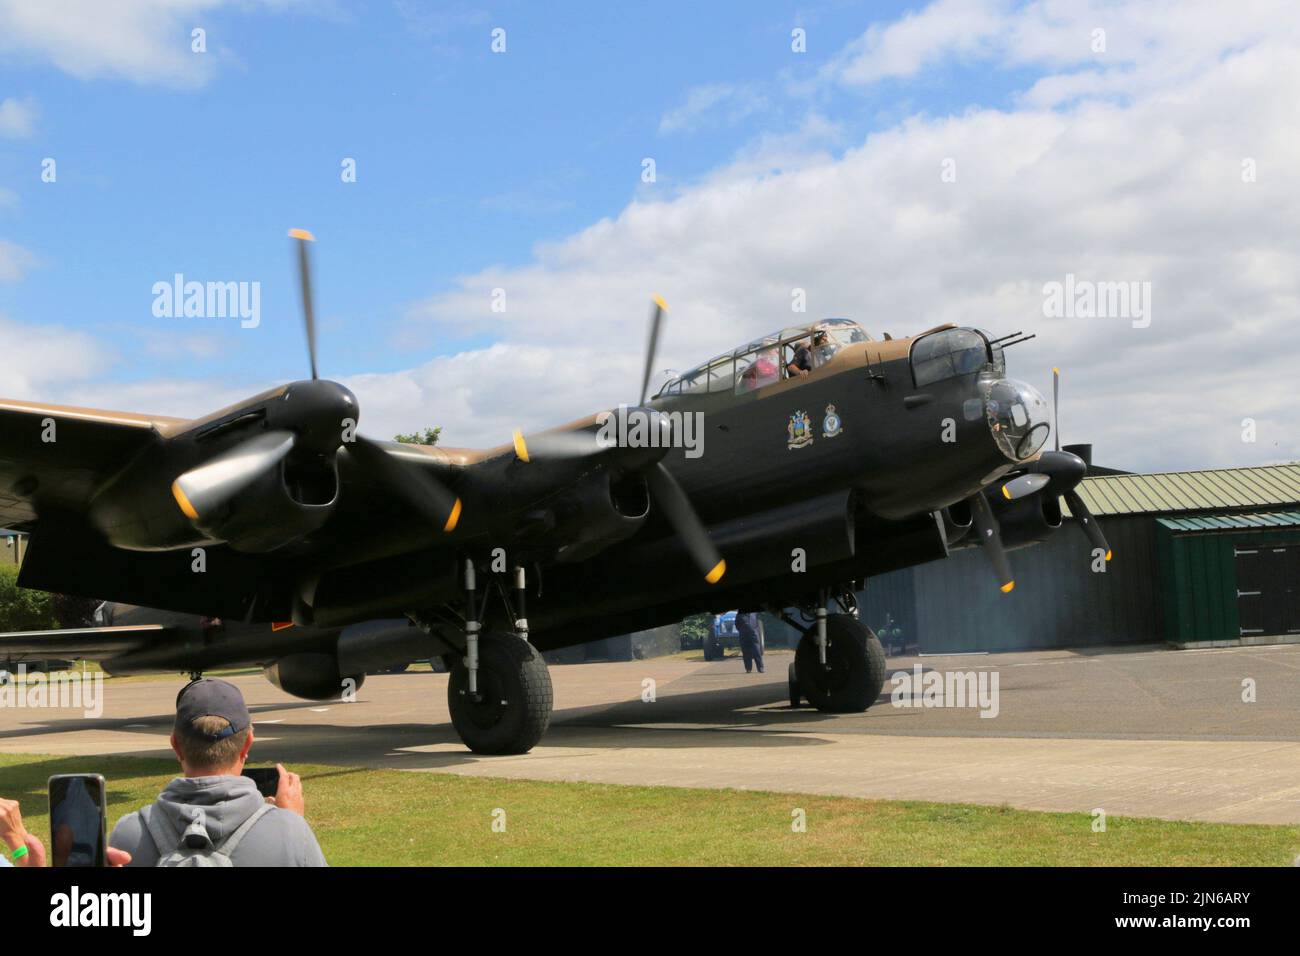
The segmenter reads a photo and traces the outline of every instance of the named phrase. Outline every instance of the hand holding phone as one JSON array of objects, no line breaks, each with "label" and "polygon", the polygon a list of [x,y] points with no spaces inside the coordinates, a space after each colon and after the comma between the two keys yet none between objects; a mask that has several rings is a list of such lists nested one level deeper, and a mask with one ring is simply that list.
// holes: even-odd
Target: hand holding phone
[{"label": "hand holding phone", "polygon": [[275,797],[280,784],[280,771],[278,767],[263,767],[251,768],[247,767],[242,771],[242,775],[253,780],[260,794],[264,797]]},{"label": "hand holding phone", "polygon": [[63,774],[50,777],[48,784],[51,838],[51,865],[58,867],[102,867],[107,865],[107,823],[105,778],[98,774]]}]

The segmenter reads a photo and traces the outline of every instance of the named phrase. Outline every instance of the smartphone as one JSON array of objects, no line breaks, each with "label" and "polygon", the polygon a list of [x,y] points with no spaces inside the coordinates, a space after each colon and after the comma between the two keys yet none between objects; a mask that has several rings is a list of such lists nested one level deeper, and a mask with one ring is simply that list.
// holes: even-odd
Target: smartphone
[{"label": "smartphone", "polygon": [[260,768],[246,768],[242,772],[243,776],[251,778],[255,783],[260,794],[266,797],[274,797],[278,790],[280,775],[278,767]]},{"label": "smartphone", "polygon": [[49,777],[48,786],[51,840],[50,857],[52,865],[58,867],[106,867],[107,831],[106,788],[104,776],[97,774],[62,774]]}]

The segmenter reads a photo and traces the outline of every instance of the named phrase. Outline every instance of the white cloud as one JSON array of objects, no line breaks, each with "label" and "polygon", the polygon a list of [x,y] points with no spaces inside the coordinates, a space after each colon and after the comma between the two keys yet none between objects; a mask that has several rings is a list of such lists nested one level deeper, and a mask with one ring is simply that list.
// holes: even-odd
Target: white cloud
[{"label": "white cloud", "polygon": [[1049,72],[1024,97],[1030,105],[1055,105],[1083,96],[1130,96],[1192,80],[1225,54],[1270,39],[1295,39],[1298,26],[1293,5],[1286,0],[1246,0],[1228,5],[1212,0],[1156,0],[1136,4],[1119,0],[1037,0],[1019,5],[1006,0],[938,0],[888,25],[874,26],[836,56],[822,71],[822,79],[853,87],[867,87],[887,79],[905,79],[944,62],[987,62],[1002,68],[1035,67]]},{"label": "white cloud", "polygon": [[21,100],[10,97],[0,100],[0,137],[26,138],[32,135],[38,113],[35,101],[31,96]]},{"label": "white cloud", "polygon": [[[880,51],[875,74],[906,77],[947,55],[984,56],[993,64],[1058,63],[1009,110],[975,109],[953,117],[914,116],[841,150],[843,132],[829,120],[810,115],[799,137],[758,141],[703,181],[674,193],[650,186],[620,212],[558,242],[542,243],[526,266],[485,268],[415,307],[412,320],[421,330],[495,336],[499,343],[403,371],[345,378],[361,399],[363,431],[378,436],[442,424],[447,444],[491,445],[506,441],[512,428],[540,429],[636,397],[650,296],[660,292],[671,305],[658,366],[684,367],[773,329],[827,314],[854,317],[874,333],[911,334],[944,321],[1039,336],[1010,352],[1011,372],[1049,390],[1052,365],[1064,369],[1061,420],[1065,441],[1094,441],[1099,462],[1130,468],[1217,466],[1300,457],[1300,431],[1293,420],[1297,325],[1300,314],[1300,138],[1293,133],[1300,78],[1296,12],[1245,0],[1235,5],[1181,4],[1182,20],[1165,4],[1082,9],[1053,3],[980,7],[1010,33],[969,25],[969,38],[934,23],[942,2],[915,14],[939,39],[916,27],[855,46]],[[1153,322],[1143,330],[1122,319],[1044,319],[1042,285],[1069,274],[1096,281],[1151,281]],[[167,382],[120,388],[79,386],[79,394],[113,406],[193,415],[234,398],[229,387]],[[1071,47],[1101,9],[1116,63],[1098,65]],[[791,314],[791,289],[807,289],[809,314]],[[1257,421],[1258,443],[1240,441],[1245,418]],[[495,288],[506,289],[506,312],[491,312]],[[941,181],[941,163],[954,159],[957,182]],[[850,83],[854,58],[838,59],[841,81]],[[1244,160],[1255,163],[1257,182],[1242,181]]]},{"label": "white cloud", "polygon": [[103,370],[103,352],[92,337],[84,333],[55,326],[38,326],[16,322],[0,314],[0,341],[4,341],[4,374],[3,395],[8,398],[50,400],[44,390],[54,384],[91,378]]},{"label": "white cloud", "polygon": [[734,124],[767,106],[765,97],[750,85],[721,83],[701,86],[691,89],[682,103],[662,116],[659,126],[660,133],[680,132],[696,128],[708,122],[715,124]]},{"label": "white cloud", "polygon": [[[26,272],[37,263],[36,257],[26,249],[14,243],[0,239],[0,283],[7,282],[16,282],[22,279]],[[4,195],[0,193],[0,200]]]},{"label": "white cloud", "polygon": [[[141,84],[158,84],[180,87],[200,87],[211,79],[226,48],[211,18],[221,8],[247,9],[250,5],[287,6],[292,0],[262,0],[251,4],[219,0],[65,0],[45,3],[26,0],[0,0],[0,53],[51,65],[80,79],[123,78]],[[207,30],[207,52],[197,54],[191,50],[191,31],[197,27]]]},{"label": "white cloud", "polygon": [[1005,32],[1010,5],[1008,0],[939,0],[920,11],[911,13],[887,25],[874,25],[833,59],[824,72],[828,76],[848,85],[867,85],[888,78],[909,77],[944,58],[959,56],[987,56],[999,48],[998,35]]},{"label": "white cloud", "polygon": [[[1040,336],[1010,353],[1012,372],[1047,390],[1051,365],[1065,368],[1064,438],[1097,443],[1098,460],[1127,468],[1220,465],[1300,456],[1300,436],[1292,412],[1297,313],[1300,309],[1300,241],[1293,227],[1300,213],[1300,140],[1292,134],[1300,77],[1294,13],[1273,24],[1268,38],[1248,42],[1232,8],[1222,8],[1219,27],[1200,6],[1193,11],[1220,49],[1209,49],[1199,33],[1187,41],[1195,67],[1180,66],[1166,84],[1152,72],[1124,98],[1073,98],[1053,110],[1029,100],[1013,111],[973,110],[961,116],[909,119],[840,154],[803,153],[801,163],[769,165],[762,147],[704,181],[660,200],[644,198],[563,241],[540,245],[531,264],[463,276],[454,288],[421,304],[418,319],[462,332],[491,332],[502,338],[495,362],[473,352],[418,381],[402,372],[403,393],[454,443],[496,442],[507,418],[535,428],[634,396],[648,297],[658,291],[673,305],[658,364],[682,368],[756,335],[806,318],[789,312],[792,287],[807,289],[810,315],[854,316],[874,333],[905,334],[949,320],[1005,333],[1021,327]],[[1143,330],[1122,319],[1045,319],[1042,286],[1069,273],[1096,281],[1151,281],[1154,322]],[[1052,49],[1057,25],[1030,18],[1019,26],[1027,49]],[[521,388],[512,356],[525,353],[556,374],[527,378],[541,389]],[[1259,422],[1258,444],[1241,443],[1241,421]],[[490,312],[492,288],[507,291],[507,313]],[[956,160],[957,182],[945,184],[939,175],[944,158]],[[1173,62],[1183,31],[1175,30],[1162,55]],[[1242,182],[1242,162],[1257,163],[1258,182]],[[569,343],[607,349],[594,360]],[[590,391],[570,387],[575,368]],[[383,379],[366,382],[379,394]]]}]

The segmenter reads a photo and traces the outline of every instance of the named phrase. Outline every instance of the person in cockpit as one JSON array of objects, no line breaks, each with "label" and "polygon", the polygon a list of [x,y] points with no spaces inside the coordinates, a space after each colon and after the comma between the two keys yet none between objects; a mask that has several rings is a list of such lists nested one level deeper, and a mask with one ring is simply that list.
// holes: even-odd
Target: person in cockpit
[{"label": "person in cockpit", "polygon": [[827,333],[823,330],[819,330],[813,333],[811,341],[811,347],[807,344],[801,343],[796,347],[793,359],[787,366],[787,371],[791,377],[801,377],[810,373],[815,366],[819,366],[824,359],[824,348],[827,343]]}]

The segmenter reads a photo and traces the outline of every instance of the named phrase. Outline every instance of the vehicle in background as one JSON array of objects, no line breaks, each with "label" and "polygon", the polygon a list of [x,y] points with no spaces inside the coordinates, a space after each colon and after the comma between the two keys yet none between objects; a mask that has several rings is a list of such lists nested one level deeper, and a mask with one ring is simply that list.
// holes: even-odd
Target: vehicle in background
[{"label": "vehicle in background", "polygon": [[[703,641],[703,654],[706,661],[722,660],[725,656],[727,649],[738,649],[740,645],[740,638],[736,625],[737,611],[733,610],[720,614],[713,615],[710,627]],[[760,645],[765,648],[765,633],[761,615],[759,621],[759,629]]]}]

